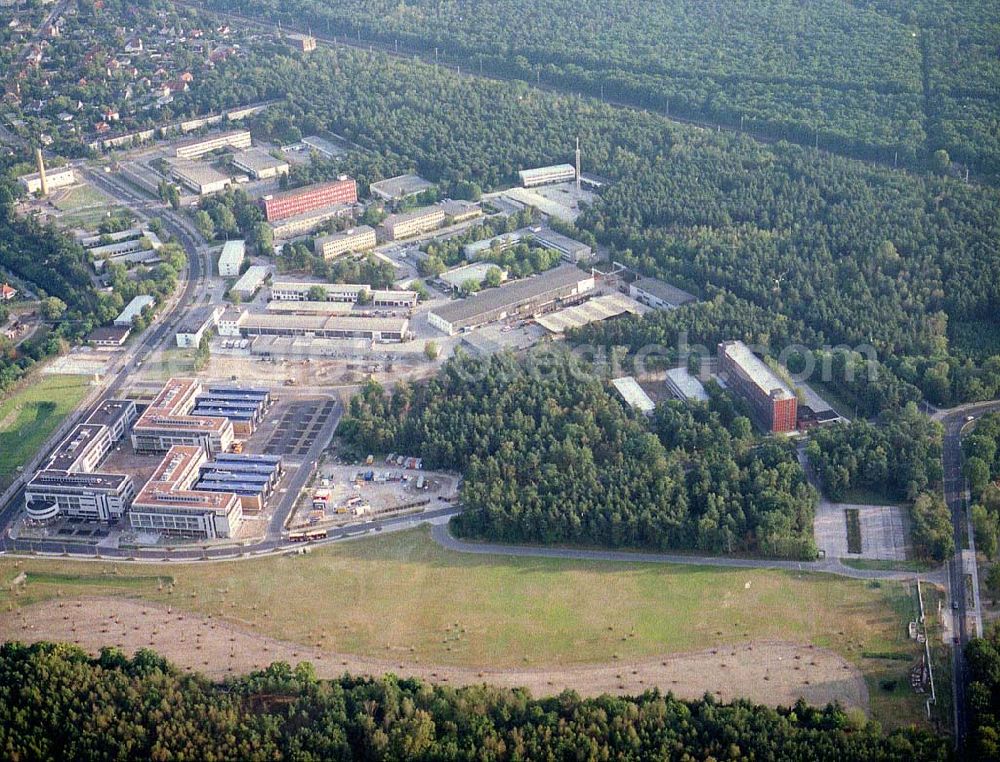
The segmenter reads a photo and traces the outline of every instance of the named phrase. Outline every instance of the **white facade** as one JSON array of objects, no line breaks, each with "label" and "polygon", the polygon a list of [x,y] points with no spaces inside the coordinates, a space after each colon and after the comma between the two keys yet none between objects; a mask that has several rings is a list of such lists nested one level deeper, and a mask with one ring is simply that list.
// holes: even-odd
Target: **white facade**
[{"label": "white facade", "polygon": [[[67,187],[76,183],[76,179],[74,171],[72,167],[63,167],[65,168],[46,169],[46,182],[49,191],[60,188]],[[20,177],[19,181],[28,193],[32,194],[41,192],[41,178],[40,174],[36,172]]]},{"label": "white facade", "polygon": [[359,252],[372,249],[377,245],[376,234],[374,229],[365,224],[356,228],[317,238],[314,243],[315,253],[329,260],[350,252]]},{"label": "white facade", "polygon": [[523,170],[518,173],[524,188],[532,187],[562,182],[570,182],[576,180],[576,171],[574,166],[570,163]]},{"label": "white facade", "polygon": [[238,277],[240,274],[240,270],[245,258],[245,241],[241,240],[232,240],[226,242],[221,251],[218,263],[218,272],[221,277]]}]

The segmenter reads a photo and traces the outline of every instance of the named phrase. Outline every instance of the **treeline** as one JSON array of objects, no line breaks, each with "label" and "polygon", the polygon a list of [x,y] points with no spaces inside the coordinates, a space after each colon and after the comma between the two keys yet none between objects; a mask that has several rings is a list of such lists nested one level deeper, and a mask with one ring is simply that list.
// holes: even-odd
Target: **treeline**
[{"label": "treeline", "polygon": [[970,717],[970,737],[967,748],[968,758],[986,762],[995,762],[1000,759],[1000,625],[994,621],[986,630],[984,637],[972,639],[965,648],[969,684],[966,691],[967,707]]},{"label": "treeline", "polygon": [[308,662],[293,668],[283,662],[220,685],[178,669],[153,652],[141,649],[132,659],[109,647],[93,658],[76,647],[44,643],[28,646],[10,642],[0,647],[0,749],[11,762],[39,759],[118,760],[182,759],[310,762],[335,759],[426,760],[620,759],[777,759],[808,762],[848,762],[878,759],[887,762],[919,762],[948,759],[945,743],[924,731],[906,729],[883,735],[878,726],[832,705],[817,709],[799,701],[793,707],[773,709],[743,701],[720,705],[708,695],[700,701],[684,701],[651,690],[639,696],[584,699],[570,692],[547,698],[532,698],[527,692],[487,686],[452,688],[392,677],[318,680]]},{"label": "treeline", "polygon": [[[1000,548],[1000,413],[989,413],[980,417],[971,433],[963,439],[963,474],[968,479],[973,500],[971,516],[975,533],[976,549],[990,559],[995,559]],[[994,565],[987,580],[994,599],[1000,599],[1000,565]]]},{"label": "treeline", "polygon": [[610,248],[613,258],[703,295],[720,288],[789,322],[788,336],[813,350],[836,345],[872,349],[899,380],[917,388],[938,405],[993,397],[1000,391],[1000,373],[975,366],[979,353],[950,341],[950,328],[975,323],[995,327],[1000,303],[995,283],[1000,282],[1000,193],[940,178],[916,176],[868,166],[786,144],[766,146],[737,135],[708,133],[680,127],[652,114],[615,109],[594,101],[541,92],[524,85],[460,78],[417,63],[349,50],[320,49],[306,57],[254,54],[224,64],[206,80],[204,90],[221,99],[286,98],[280,109],[295,123],[312,120],[378,156],[386,156],[447,187],[470,180],[488,189],[516,183],[516,170],[566,160],[573,154],[569,136],[581,135],[585,167],[613,181],[576,223]]},{"label": "treeline", "polygon": [[[466,511],[453,521],[460,534],[510,542],[563,543],[658,549],[696,549],[716,553],[745,553],[802,558],[815,557],[812,530],[814,497],[789,443],[754,437],[748,418],[735,413],[722,397],[708,409],[694,413],[673,405],[660,412],[656,432],[608,393],[602,381],[570,356],[558,350],[534,352],[522,363],[508,353],[484,360],[460,356],[447,363],[438,376],[425,384],[400,384],[391,396],[372,382],[353,398],[338,431],[345,443],[359,454],[401,452],[422,456],[429,467],[463,471],[462,498]],[[692,447],[674,430],[702,429],[701,447]]]}]

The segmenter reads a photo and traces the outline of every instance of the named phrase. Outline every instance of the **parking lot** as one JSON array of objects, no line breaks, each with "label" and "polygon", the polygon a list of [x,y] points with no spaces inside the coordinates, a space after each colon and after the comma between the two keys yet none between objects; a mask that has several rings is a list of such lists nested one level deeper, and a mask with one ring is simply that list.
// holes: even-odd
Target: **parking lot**
[{"label": "parking lot", "polygon": [[[277,415],[272,424],[266,422],[265,427],[266,442],[263,446],[263,452],[290,458],[301,458],[307,455],[311,446],[321,433],[337,403],[333,400],[324,398],[289,402]],[[266,428],[271,428],[272,432],[267,432]]]}]

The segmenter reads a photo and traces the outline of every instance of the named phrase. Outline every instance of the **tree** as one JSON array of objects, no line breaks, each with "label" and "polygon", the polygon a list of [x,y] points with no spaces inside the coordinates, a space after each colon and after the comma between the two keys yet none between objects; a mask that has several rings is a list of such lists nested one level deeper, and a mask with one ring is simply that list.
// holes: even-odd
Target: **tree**
[{"label": "tree", "polygon": [[323,302],[327,301],[327,291],[322,285],[315,285],[310,287],[307,293],[307,299],[310,301]]},{"label": "tree", "polygon": [[67,304],[54,295],[41,300],[40,305],[40,311],[42,316],[47,320],[52,321],[56,321],[62,318],[67,310]]},{"label": "tree", "polygon": [[432,340],[428,340],[424,346],[424,352],[425,356],[428,360],[433,361],[437,359],[439,355],[439,348],[436,342]]},{"label": "tree", "polygon": [[367,289],[362,289],[359,293],[357,303],[359,305],[370,305],[373,299],[371,292]]},{"label": "tree", "polygon": [[932,167],[935,172],[943,174],[949,170],[951,165],[951,160],[948,152],[944,149],[938,149],[933,153],[932,162]]},{"label": "tree", "polygon": [[485,278],[485,283],[487,287],[494,288],[500,286],[502,282],[503,276],[502,272],[499,267],[492,266],[487,270]]},{"label": "tree", "polygon": [[954,543],[950,513],[944,501],[939,495],[924,493],[917,497],[912,508],[914,544],[923,555],[939,562],[948,558],[954,552]]},{"label": "tree", "polygon": [[972,505],[971,515],[975,539],[976,549],[990,559],[995,558],[998,545],[998,519],[982,504]]},{"label": "tree", "polygon": [[195,224],[199,232],[205,239],[210,241],[215,238],[215,224],[207,212],[203,210],[198,210],[195,214],[194,218]]},{"label": "tree", "polygon": [[1000,563],[992,563],[985,577],[985,584],[986,590],[994,606],[1000,601]]},{"label": "tree", "polygon": [[976,498],[981,493],[989,482],[990,474],[990,467],[985,461],[978,457],[969,457],[964,461],[962,469],[963,474],[969,482],[972,495]]}]

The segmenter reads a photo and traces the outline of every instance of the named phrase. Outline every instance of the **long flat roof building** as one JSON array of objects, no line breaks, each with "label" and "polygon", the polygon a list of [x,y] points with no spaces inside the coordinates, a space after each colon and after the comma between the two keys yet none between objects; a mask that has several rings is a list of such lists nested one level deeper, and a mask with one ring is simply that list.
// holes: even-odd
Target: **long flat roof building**
[{"label": "long flat roof building", "polygon": [[450,302],[429,312],[428,319],[432,325],[450,335],[459,331],[514,316],[525,317],[534,315],[560,305],[565,301],[582,295],[594,289],[595,281],[593,276],[572,265],[563,265],[526,279],[509,283],[494,289],[488,289],[467,298]]},{"label": "long flat roof building", "polygon": [[171,447],[146,484],[135,497],[128,515],[130,524],[137,531],[162,532],[167,534],[208,539],[233,537],[242,522],[242,504],[236,492],[211,491],[198,489],[195,484],[200,475],[200,467],[209,460],[204,449],[197,446],[176,445]]},{"label": "long flat roof building", "polygon": [[386,240],[392,241],[410,237],[438,229],[445,222],[446,214],[440,206],[428,206],[403,213],[390,215],[381,223],[380,227]]},{"label": "long flat roof building", "polygon": [[250,148],[250,149],[236,153],[231,157],[235,168],[247,174],[255,180],[270,179],[289,172],[289,164],[282,160],[274,158],[267,150],[260,148]]},{"label": "long flat roof building", "polygon": [[629,293],[634,299],[657,309],[673,309],[698,300],[695,296],[674,286],[654,278],[643,277],[629,285]]},{"label": "long flat roof building", "polygon": [[329,235],[316,238],[314,242],[315,253],[329,260],[351,252],[361,252],[375,248],[377,243],[376,232],[372,227],[365,225],[356,227]]},{"label": "long flat roof building", "polygon": [[271,274],[270,268],[264,265],[251,265],[243,274],[231,288],[230,292],[239,295],[241,299],[248,299],[254,296],[263,285]]},{"label": "long flat roof building", "polygon": [[[72,166],[66,166],[50,169],[46,167],[46,185],[49,191],[73,185],[77,180]],[[39,193],[42,189],[41,174],[36,172],[20,176],[18,180],[28,193]]]},{"label": "long flat roof building", "polygon": [[372,194],[386,201],[400,200],[417,195],[433,188],[434,184],[416,175],[410,174],[406,174],[371,183],[369,187]]},{"label": "long flat roof building", "polygon": [[245,240],[230,240],[225,243],[221,251],[218,262],[218,272],[220,277],[238,277],[246,255]]},{"label": "long flat roof building", "polygon": [[271,299],[278,301],[310,301],[310,292],[317,287],[326,292],[326,300],[332,302],[357,303],[362,294],[368,293],[373,307],[382,308],[411,308],[416,305],[418,297],[415,291],[388,289],[374,289],[364,284],[335,284],[300,281],[273,281],[271,288]]},{"label": "long flat roof building", "polygon": [[538,228],[531,231],[533,241],[545,249],[557,251],[564,260],[575,264],[590,261],[593,256],[592,247],[548,228]]},{"label": "long flat roof building", "polygon": [[500,273],[502,281],[506,281],[509,273],[491,262],[476,262],[450,269],[440,274],[438,278],[453,290],[458,291],[469,281],[475,282],[477,286],[483,283],[491,269],[496,268]]},{"label": "long flat roof building", "polygon": [[142,314],[144,308],[155,306],[155,298],[150,295],[140,295],[133,298],[129,303],[114,320],[114,325],[121,327],[132,327],[135,318]]},{"label": "long flat roof building", "polygon": [[576,180],[576,171],[574,166],[570,164],[555,165],[523,170],[518,173],[522,184],[525,188],[562,182],[570,182]]},{"label": "long flat roof building", "polygon": [[133,426],[132,435],[133,446],[137,452],[165,452],[175,445],[198,446],[210,453],[226,452],[233,440],[234,432],[232,423],[226,417],[193,415],[198,396],[202,391],[201,383],[191,379],[170,378]]},{"label": "long flat roof building", "polygon": [[201,196],[219,192],[224,190],[235,182],[233,177],[220,171],[209,164],[186,159],[174,159],[169,162],[171,176],[189,189]]},{"label": "long flat roof building", "polygon": [[349,217],[353,209],[353,205],[337,203],[321,207],[268,223],[271,228],[274,239],[287,239],[310,233],[324,223],[337,218]]},{"label": "long flat roof building", "polygon": [[182,159],[195,159],[219,149],[228,147],[238,149],[245,149],[250,148],[252,144],[250,131],[245,130],[232,130],[181,141],[175,144],[175,157]]},{"label": "long flat roof building", "polygon": [[333,181],[308,186],[266,196],[261,199],[266,220],[271,222],[288,218],[331,205],[349,205],[357,202],[357,187],[354,179],[344,175]]},{"label": "long flat roof building", "polygon": [[747,345],[740,341],[728,341],[718,344],[719,371],[725,375],[728,386],[749,403],[759,424],[771,432],[786,432],[795,430],[797,423],[797,397],[786,382],[753,353]]},{"label": "long flat roof building", "polygon": [[630,376],[626,376],[617,379],[613,379],[611,383],[625,402],[631,407],[646,415],[651,415],[655,409],[655,404],[644,389],[642,388],[634,377]]},{"label": "long flat roof building", "polygon": [[275,314],[255,315],[247,314],[238,327],[243,337],[262,336],[299,337],[303,336],[334,339],[361,339],[383,343],[395,343],[405,341],[408,337],[408,318],[352,317],[316,315],[279,315]]},{"label": "long flat roof building", "polygon": [[708,402],[709,396],[699,379],[689,373],[686,367],[678,367],[667,370],[665,379],[667,387],[675,397],[683,401]]},{"label": "long flat roof building", "polygon": [[175,334],[176,345],[180,348],[197,348],[206,334],[216,326],[219,318],[225,310],[225,305],[204,305],[188,312],[184,317]]}]

